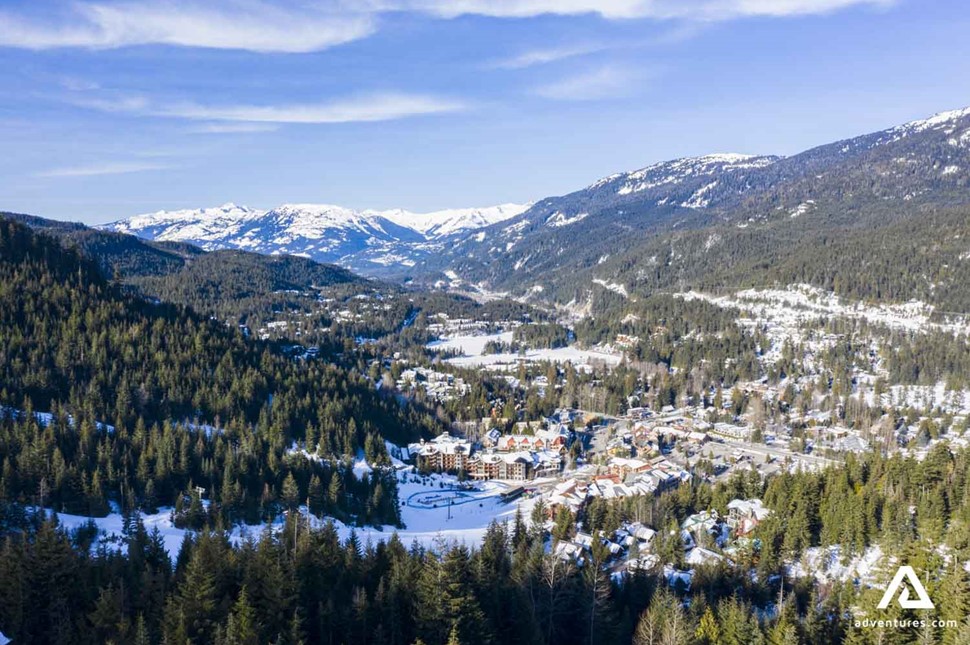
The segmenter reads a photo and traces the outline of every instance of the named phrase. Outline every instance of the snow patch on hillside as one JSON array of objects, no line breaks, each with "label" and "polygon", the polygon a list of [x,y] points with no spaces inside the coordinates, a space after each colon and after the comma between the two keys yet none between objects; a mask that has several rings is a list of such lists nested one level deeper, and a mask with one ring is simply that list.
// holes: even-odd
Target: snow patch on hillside
[{"label": "snow patch on hillside", "polygon": [[624,285],[612,282],[609,282],[603,279],[597,278],[592,279],[593,283],[603,287],[608,290],[612,291],[626,298],[630,298],[628,292]]},{"label": "snow patch on hillside", "polygon": [[[940,382],[933,385],[892,385],[887,391],[883,393],[879,402],[884,406],[890,406],[900,409],[911,407],[918,410],[940,410],[945,413],[957,415],[970,415],[970,391],[964,390],[949,390],[944,382]],[[866,395],[866,404],[871,405],[876,404],[873,390],[867,390]]]},{"label": "snow patch on hillside", "polygon": [[725,296],[714,296],[694,291],[683,293],[677,296],[687,299],[701,299],[725,308],[737,308],[756,319],[794,326],[823,317],[840,317],[860,319],[894,329],[916,332],[936,330],[958,333],[970,333],[970,322],[959,319],[942,323],[929,321],[934,307],[920,301],[914,300],[900,304],[884,304],[870,305],[860,302],[849,302],[832,293],[807,284],[795,284],[783,289],[749,289]]},{"label": "snow patch on hillside", "polygon": [[546,220],[547,224],[553,227],[560,227],[570,225],[581,221],[587,217],[588,213],[583,212],[572,216],[568,216],[560,211],[557,211]]},{"label": "snow patch on hillside", "polygon": [[[720,153],[696,157],[684,158],[661,162],[629,173],[609,176],[591,185],[589,189],[594,190],[614,182],[622,181],[616,189],[618,195],[627,195],[662,186],[678,184],[689,178],[724,172],[763,168],[777,161],[778,157],[748,155],[733,153]],[[703,193],[713,189],[711,184],[696,192],[684,205],[695,202],[700,203],[703,199]],[[705,207],[703,206],[686,206],[694,208]]]},{"label": "snow patch on hillside", "polygon": [[891,129],[890,132],[909,134],[922,132],[929,129],[936,129],[950,125],[954,122],[970,116],[970,107],[940,112],[928,118],[909,122]]},{"label": "snow patch on hillside", "polygon": [[807,200],[801,203],[794,209],[789,213],[789,218],[796,218],[809,212],[814,208],[815,204],[815,200]]},{"label": "snow patch on hillside", "polygon": [[704,196],[719,184],[717,181],[713,181],[694,192],[691,198],[681,204],[682,207],[694,209],[707,208],[710,203],[710,199]]},{"label": "snow patch on hillside", "polygon": [[514,332],[508,331],[494,334],[460,335],[444,338],[428,343],[427,348],[433,351],[450,352],[458,352],[459,356],[447,359],[449,363],[462,367],[482,367],[499,372],[516,370],[521,363],[535,363],[548,361],[562,364],[569,362],[578,367],[587,366],[596,363],[616,365],[621,362],[622,356],[605,348],[582,349],[575,346],[571,346],[552,349],[531,349],[514,353],[484,354],[485,345],[491,342],[510,344],[514,337]]}]

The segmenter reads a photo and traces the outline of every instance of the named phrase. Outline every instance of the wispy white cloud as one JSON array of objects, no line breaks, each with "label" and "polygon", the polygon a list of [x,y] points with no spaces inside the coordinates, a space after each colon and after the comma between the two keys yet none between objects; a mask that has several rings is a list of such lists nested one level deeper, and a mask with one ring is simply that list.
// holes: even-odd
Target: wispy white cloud
[{"label": "wispy white cloud", "polygon": [[217,122],[234,122],[264,124],[326,124],[387,121],[416,116],[453,112],[465,109],[467,105],[456,100],[416,94],[385,93],[350,97],[321,103],[281,105],[209,105],[189,102],[165,104],[152,102],[142,97],[124,97],[119,99],[77,102],[82,106],[110,112]]},{"label": "wispy white cloud", "polygon": [[214,3],[197,0],[172,0],[165,2],[140,3],[132,2],[108,3],[78,2],[58,13],[52,10],[31,17],[0,11],[0,45],[30,49],[46,49],[62,47],[112,48],[154,44],[207,48],[294,53],[316,51],[365,37],[374,31],[374,15],[360,12],[310,9],[304,5],[284,7],[257,0],[236,0]]},{"label": "wispy white cloud", "polygon": [[272,52],[299,53],[317,51],[364,38],[376,31],[381,14],[391,12],[419,13],[447,19],[465,15],[478,15],[505,18],[527,18],[543,15],[597,15],[608,20],[645,19],[711,22],[761,16],[776,17],[823,14],[855,6],[891,6],[897,0],[323,0],[316,2],[271,2],[267,0],[225,0],[217,3],[204,0],[169,0],[154,2],[80,0],[71,4],[61,0],[61,4],[35,13],[0,11],[0,46],[36,49],[67,47],[114,48],[137,45],[163,45]]},{"label": "wispy white cloud", "polygon": [[232,123],[213,123],[192,127],[189,132],[203,134],[239,134],[268,132],[278,130],[279,125],[271,123],[258,123],[234,122]]},{"label": "wispy white cloud", "polygon": [[100,85],[98,83],[81,78],[71,77],[65,77],[60,80],[61,86],[65,89],[74,92],[86,92],[100,89]]},{"label": "wispy white cloud", "polygon": [[525,18],[547,14],[564,15],[596,14],[608,19],[632,19],[639,18],[672,19],[677,18],[703,21],[722,20],[758,16],[786,16],[819,14],[859,5],[891,6],[896,0],[383,0],[376,0],[373,5],[385,9],[420,11],[447,18],[463,15],[479,15],[510,18]]},{"label": "wispy white cloud", "polygon": [[535,88],[533,93],[544,98],[565,101],[584,101],[623,97],[632,93],[650,75],[625,67],[612,65],[570,76]]},{"label": "wispy white cloud", "polygon": [[491,62],[489,67],[503,69],[520,69],[554,62],[596,53],[607,49],[602,45],[577,45],[554,48],[540,49],[523,52],[515,56]]},{"label": "wispy white cloud", "polygon": [[171,165],[155,163],[122,161],[124,162],[110,162],[78,166],[57,168],[36,173],[36,177],[52,178],[67,177],[83,177],[124,174],[172,168]]}]

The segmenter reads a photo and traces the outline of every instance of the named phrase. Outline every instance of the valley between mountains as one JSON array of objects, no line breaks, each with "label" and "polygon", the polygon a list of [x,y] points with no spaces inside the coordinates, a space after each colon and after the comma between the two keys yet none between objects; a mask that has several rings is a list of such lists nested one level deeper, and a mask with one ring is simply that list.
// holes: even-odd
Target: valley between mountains
[{"label": "valley between mountains", "polygon": [[[209,634],[229,642],[415,642],[573,642],[576,633],[604,642],[738,643],[871,642],[857,619],[875,612],[885,584],[901,561],[917,565],[946,623],[907,628],[902,642],[965,642],[970,632],[970,390],[970,109],[961,109],[783,157],[718,154],[673,160],[606,177],[568,194],[517,204],[421,213],[296,203],[261,209],[232,204],[138,215],[95,227],[15,213],[0,213],[0,533],[0,627],[45,643],[88,624],[106,639],[153,634],[171,643]],[[251,640],[231,640],[245,624]],[[919,615],[893,606],[897,619]],[[136,627],[114,619],[137,614]]]}]

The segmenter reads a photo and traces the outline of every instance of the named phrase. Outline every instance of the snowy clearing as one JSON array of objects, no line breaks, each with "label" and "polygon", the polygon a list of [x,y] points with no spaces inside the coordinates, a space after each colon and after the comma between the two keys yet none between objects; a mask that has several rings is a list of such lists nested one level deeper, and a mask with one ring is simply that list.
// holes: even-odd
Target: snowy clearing
[{"label": "snowy clearing", "polygon": [[430,350],[443,351],[460,351],[462,356],[446,359],[449,363],[463,367],[482,367],[496,371],[507,371],[516,369],[521,361],[530,362],[549,361],[559,363],[569,362],[575,365],[588,365],[599,362],[609,365],[618,365],[622,359],[620,355],[604,351],[580,349],[574,346],[553,349],[527,350],[520,354],[502,353],[483,355],[485,345],[489,342],[511,343],[513,339],[513,332],[505,332],[496,334],[457,336],[432,342],[427,345]]},{"label": "snowy clearing", "polygon": [[[409,469],[398,472],[402,521],[407,527],[399,530],[392,526],[377,527],[353,527],[329,518],[322,519],[308,515],[306,507],[300,507],[300,512],[309,519],[312,526],[319,529],[332,520],[342,540],[347,539],[354,531],[362,543],[388,540],[396,533],[408,547],[415,542],[426,548],[435,548],[456,543],[474,546],[480,544],[489,525],[494,522],[513,522],[517,511],[521,511],[524,521],[529,521],[535,499],[522,498],[510,504],[502,503],[499,496],[516,485],[494,480],[470,485],[459,491],[458,478],[448,475],[421,476]],[[62,527],[72,531],[93,522],[99,530],[99,535],[91,548],[124,551],[124,516],[116,512],[100,518],[58,513],[57,517]],[[186,535],[194,532],[175,527],[171,520],[172,508],[166,507],[153,514],[142,514],[141,518],[149,535],[157,527],[169,556],[174,560]],[[283,525],[284,520],[282,516],[270,523],[258,525],[238,525],[230,532],[230,540],[237,545],[251,536],[258,536],[267,525],[278,531]]]}]

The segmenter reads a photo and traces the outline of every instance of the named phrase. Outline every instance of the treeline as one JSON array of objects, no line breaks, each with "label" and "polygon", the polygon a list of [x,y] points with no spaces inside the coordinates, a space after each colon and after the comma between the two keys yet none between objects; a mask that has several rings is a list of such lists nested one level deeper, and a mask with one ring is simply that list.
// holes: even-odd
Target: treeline
[{"label": "treeline", "polygon": [[[199,427],[168,422],[148,425],[141,418],[132,426],[106,427],[85,414],[71,415],[59,409],[52,415],[39,415],[29,409],[20,413],[7,408],[0,413],[0,498],[81,515],[104,516],[114,508],[154,513],[161,507],[175,507],[177,524],[191,528],[228,527],[240,522],[252,524],[272,520],[285,510],[307,503],[311,512],[335,517],[349,523],[400,525],[395,479],[381,437],[367,434],[362,456],[378,468],[368,475],[357,478],[348,459],[335,459],[340,450],[320,438],[315,428],[308,431],[317,452],[293,452],[284,436],[273,433],[267,416],[254,426],[229,424],[223,428]],[[349,421],[348,433],[355,433],[355,421]]]},{"label": "treeline", "polygon": [[[758,619],[753,602],[744,597],[756,588],[742,576],[713,570],[696,576],[688,609],[682,595],[668,591],[659,572],[641,572],[619,583],[601,568],[605,555],[599,547],[582,569],[547,554],[541,531],[534,523],[519,520],[511,526],[491,526],[479,549],[443,545],[432,550],[403,544],[395,535],[385,542],[363,544],[353,533],[342,541],[333,525],[310,531],[293,513],[277,533],[269,530],[236,546],[224,534],[203,532],[185,541],[172,567],[158,533],[149,532],[136,516],[129,518],[122,552],[109,547],[92,550],[95,530],[82,528],[69,536],[52,519],[20,517],[20,529],[7,533],[0,550],[0,628],[16,642],[45,643],[352,643],[467,645],[508,643],[573,644],[666,642],[705,645],[748,645],[771,642],[809,643],[840,642],[844,621],[803,586],[792,592],[780,617]],[[781,632],[788,640],[769,640]]]}]

